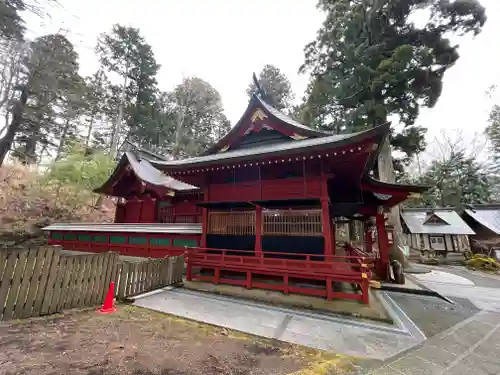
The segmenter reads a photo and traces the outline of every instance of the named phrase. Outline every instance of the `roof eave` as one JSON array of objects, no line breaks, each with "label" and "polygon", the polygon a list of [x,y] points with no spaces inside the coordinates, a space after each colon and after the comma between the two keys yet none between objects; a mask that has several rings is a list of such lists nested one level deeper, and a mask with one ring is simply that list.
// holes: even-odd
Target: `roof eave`
[{"label": "roof eave", "polygon": [[[263,156],[264,155],[269,156],[292,155],[303,153],[306,150],[321,150],[342,147],[351,144],[361,143],[366,140],[375,138],[379,138],[377,141],[377,150],[381,145],[381,141],[388,131],[390,127],[383,125],[378,127],[372,128],[366,131],[357,133],[351,137],[333,141],[328,143],[324,143],[315,145],[308,145],[287,149],[276,150],[265,153],[249,154],[238,156],[205,161],[201,160],[193,163],[189,163],[190,159],[186,159],[181,161],[166,162],[150,161],[152,165],[163,170],[175,170],[213,165],[217,165],[226,162],[249,161]],[[299,146],[301,141],[296,141],[295,144]],[[223,156],[228,154],[220,154]],[[366,164],[369,166],[371,162]]]}]

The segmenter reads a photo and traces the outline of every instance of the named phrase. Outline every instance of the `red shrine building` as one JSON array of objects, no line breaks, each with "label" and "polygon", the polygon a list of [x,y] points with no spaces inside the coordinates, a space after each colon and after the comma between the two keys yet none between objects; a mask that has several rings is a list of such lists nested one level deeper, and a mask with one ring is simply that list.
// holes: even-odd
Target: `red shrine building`
[{"label": "red shrine building", "polygon": [[[373,177],[373,170],[381,145],[389,134],[389,124],[352,134],[333,134],[307,127],[280,112],[255,94],[238,123],[219,141],[199,156],[181,160],[159,160],[128,152],[124,154],[108,180],[94,192],[118,198],[114,224],[54,224],[48,227],[50,244],[59,245],[65,249],[93,252],[116,251],[123,255],[142,257],[159,257],[184,254],[187,267],[187,279],[240,285],[248,287],[279,290],[285,293],[300,293],[335,298],[350,298],[368,303],[368,283],[373,274],[383,279],[387,278],[390,239],[385,224],[385,213],[403,201],[422,192],[426,188],[380,182]],[[365,234],[363,248],[336,242],[335,223],[340,220],[358,220],[364,222]],[[334,283],[356,285],[348,291],[338,291]]]}]

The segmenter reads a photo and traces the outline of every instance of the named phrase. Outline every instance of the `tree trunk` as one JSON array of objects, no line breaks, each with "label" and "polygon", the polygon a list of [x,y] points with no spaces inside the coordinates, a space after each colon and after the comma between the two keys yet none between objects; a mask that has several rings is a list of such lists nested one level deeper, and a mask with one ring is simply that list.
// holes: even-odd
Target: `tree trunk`
[{"label": "tree trunk", "polygon": [[2,166],[5,160],[7,154],[11,147],[15,137],[21,125],[23,112],[28,99],[28,93],[26,87],[21,90],[21,97],[16,103],[13,110],[11,122],[7,129],[6,133],[3,138],[0,139],[0,166]]},{"label": "tree trunk", "polygon": [[67,135],[70,124],[70,119],[69,115],[67,119],[66,119],[60,141],[56,152],[55,161],[57,161],[60,159],[63,149]]},{"label": "tree trunk", "polygon": [[37,160],[36,152],[36,148],[38,140],[38,134],[37,130],[33,129],[33,131],[30,136],[26,142],[23,160],[22,159],[22,164],[27,165],[37,164],[36,163],[36,158]]},{"label": "tree trunk", "polygon": [[86,136],[85,143],[85,147],[88,148],[89,146],[93,128],[94,118],[95,120],[95,115],[94,111],[92,111],[89,124],[89,128]]},{"label": "tree trunk", "polygon": [[180,152],[180,146],[182,138],[183,124],[184,126],[185,110],[186,110],[183,106],[182,109],[180,113],[180,117],[177,122],[176,127],[175,138],[175,142],[172,153],[172,157],[176,160]]},{"label": "tree trunk", "polygon": [[[388,216],[388,223],[394,227],[394,234],[393,239],[394,243],[390,251],[390,256],[391,260],[395,259],[401,262],[405,266],[407,265],[407,261],[401,249],[407,244],[405,244],[402,226],[400,216],[400,207],[398,205],[392,208]],[[381,147],[377,162],[378,177],[380,181],[391,183],[395,183],[395,177],[389,137],[388,139],[387,137]]]},{"label": "tree trunk", "polygon": [[112,136],[111,140],[111,144],[110,155],[113,159],[117,157],[118,151],[118,140],[121,129],[123,119],[124,109],[124,104],[126,92],[127,79],[128,75],[128,67],[127,67],[124,78],[124,80],[120,97],[120,101],[118,110],[118,114],[114,130]]}]

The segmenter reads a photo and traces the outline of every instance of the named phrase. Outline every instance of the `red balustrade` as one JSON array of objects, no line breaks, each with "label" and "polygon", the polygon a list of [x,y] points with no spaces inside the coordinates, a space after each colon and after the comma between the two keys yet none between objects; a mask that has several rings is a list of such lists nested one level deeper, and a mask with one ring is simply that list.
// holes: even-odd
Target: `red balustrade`
[{"label": "red balustrade", "polygon": [[[367,305],[369,301],[368,288],[371,272],[363,257],[355,256],[326,256],[315,254],[311,254],[276,252],[264,252],[257,256],[253,251],[201,248],[187,248],[185,254],[185,260],[187,264],[187,279],[229,284],[244,286],[248,288],[256,288],[276,290],[286,293],[296,293],[327,297],[327,299],[349,299],[361,301]],[[333,282],[343,282],[359,285],[361,293],[338,292],[333,290]],[[290,278],[305,280],[326,282],[325,288],[319,288],[315,286],[308,286],[303,283],[299,286],[290,283]],[[262,275],[281,278],[283,283],[267,283],[255,277],[255,275]],[[221,275],[221,271],[245,273],[245,280],[226,277]],[[213,270],[213,277],[194,273],[194,268]],[[303,259],[289,259],[299,257]]]}]

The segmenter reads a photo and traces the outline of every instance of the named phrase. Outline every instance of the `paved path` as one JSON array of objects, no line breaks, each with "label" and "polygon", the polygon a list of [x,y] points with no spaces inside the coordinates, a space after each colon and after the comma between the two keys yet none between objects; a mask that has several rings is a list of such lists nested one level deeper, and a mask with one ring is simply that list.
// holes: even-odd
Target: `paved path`
[{"label": "paved path", "polygon": [[[500,312],[500,281],[492,278],[487,279],[494,285],[499,284],[497,288],[479,286],[473,283],[468,285],[466,283],[460,282],[455,283],[447,279],[443,278],[432,281],[428,277],[424,278],[419,275],[411,275],[421,284],[430,289],[435,291],[440,294],[447,297],[459,297],[468,299],[480,309],[490,311]],[[468,276],[467,272],[461,270],[461,279]]]},{"label": "paved path", "polygon": [[[384,360],[423,341],[424,337],[421,333],[404,314],[394,317],[398,322],[398,328],[385,325],[355,321],[334,316],[305,312],[244,301],[222,296],[207,295],[203,293],[178,289],[172,289],[137,299],[135,305],[175,315],[264,337],[277,339],[288,342],[349,355],[374,359]],[[392,300],[385,296],[390,305]]]},{"label": "paved path", "polygon": [[[433,270],[437,270],[446,272],[450,273],[454,275],[461,276],[470,280],[474,284],[479,287],[500,288],[500,275],[493,274],[480,271],[476,271],[470,270],[462,266],[446,266],[420,265],[418,267]],[[417,277],[417,275],[411,275]]]},{"label": "paved path", "polygon": [[419,349],[412,351],[398,359],[375,370],[364,372],[368,375],[420,375],[424,374],[435,375],[500,375],[500,313],[483,311],[444,332],[425,341]]}]

